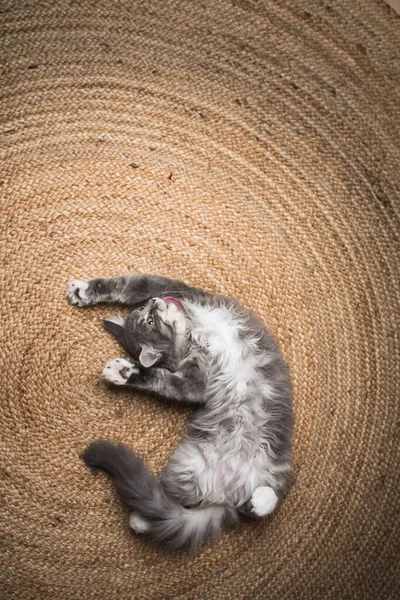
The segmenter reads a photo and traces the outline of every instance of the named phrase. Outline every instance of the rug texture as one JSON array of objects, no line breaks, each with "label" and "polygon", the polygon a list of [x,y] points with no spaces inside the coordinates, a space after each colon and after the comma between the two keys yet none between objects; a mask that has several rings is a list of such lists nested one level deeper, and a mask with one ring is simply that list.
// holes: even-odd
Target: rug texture
[{"label": "rug texture", "polygon": [[[4,600],[253,600],[399,599],[399,388],[400,18],[380,0],[149,0],[43,1],[3,0],[1,10],[1,271],[0,418],[1,546],[0,597]],[[267,520],[244,523],[194,554],[164,550],[131,533],[126,515],[107,476],[92,477],[78,457],[88,443],[100,437],[125,442],[143,455],[155,474],[159,473],[185,429],[186,411],[142,396],[107,388],[99,375],[108,359],[124,354],[100,323],[112,308],[74,309],[64,300],[68,280],[116,276],[131,272],[152,272],[182,278],[195,285],[239,298],[263,318],[276,336],[290,367],[294,388],[295,424],[294,447],[295,484],[277,512]]]}]

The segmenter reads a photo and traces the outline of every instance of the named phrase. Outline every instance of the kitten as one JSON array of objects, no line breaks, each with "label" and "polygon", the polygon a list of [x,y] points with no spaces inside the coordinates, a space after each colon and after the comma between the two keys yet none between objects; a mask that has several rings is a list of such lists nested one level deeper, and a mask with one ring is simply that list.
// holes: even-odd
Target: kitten
[{"label": "kitten", "polygon": [[196,409],[189,420],[188,431],[173,454],[158,483],[139,457],[123,445],[100,440],[92,443],[81,456],[88,467],[107,471],[114,480],[122,501],[131,510],[130,525],[137,533],[145,533],[155,540],[173,547],[197,548],[207,536],[216,536],[222,527],[236,523],[239,513],[261,517],[272,512],[289,483],[291,472],[291,447],[292,415],[290,382],[287,368],[270,333],[254,314],[233,300],[190,287],[183,282],[150,275],[134,275],[110,279],[95,279],[88,282],[74,280],[68,285],[67,296],[70,302],[80,307],[116,302],[134,307],[125,320],[119,316],[104,321],[104,327],[114,335],[133,360],[113,359],[106,364],[102,375],[111,383],[158,394],[164,397],[192,403]]}]

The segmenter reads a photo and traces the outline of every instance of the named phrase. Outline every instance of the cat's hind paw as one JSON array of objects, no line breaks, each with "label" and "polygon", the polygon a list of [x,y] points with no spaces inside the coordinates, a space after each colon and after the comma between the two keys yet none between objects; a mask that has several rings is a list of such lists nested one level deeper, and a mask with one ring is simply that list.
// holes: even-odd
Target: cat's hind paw
[{"label": "cat's hind paw", "polygon": [[71,304],[76,305],[80,307],[88,306],[91,302],[88,292],[88,289],[90,286],[88,282],[77,280],[72,280],[69,284],[67,288],[66,296],[68,300]]},{"label": "cat's hind paw", "polygon": [[128,380],[132,375],[139,374],[139,369],[132,364],[128,361],[122,358],[117,358],[108,361],[102,373],[103,376],[107,381],[116,385],[123,385],[127,384]]},{"label": "cat's hind paw", "polygon": [[256,515],[260,517],[264,516],[268,514],[272,513],[275,508],[278,501],[278,497],[272,487],[266,486],[261,486],[256,488],[251,497],[251,501],[253,508],[252,512]]}]

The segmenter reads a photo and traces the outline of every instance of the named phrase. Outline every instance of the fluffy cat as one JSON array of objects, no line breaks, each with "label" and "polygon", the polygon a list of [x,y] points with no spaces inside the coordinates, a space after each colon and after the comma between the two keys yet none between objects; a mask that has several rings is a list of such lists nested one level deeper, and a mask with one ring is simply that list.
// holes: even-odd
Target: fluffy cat
[{"label": "fluffy cat", "polygon": [[131,510],[130,525],[137,533],[145,533],[155,540],[173,547],[197,548],[209,536],[217,536],[223,526],[237,523],[240,513],[261,517],[272,512],[290,482],[291,468],[292,405],[288,370],[273,338],[256,316],[237,301],[193,288],[180,281],[151,275],[133,275],[110,279],[95,279],[88,282],[74,280],[68,285],[67,296],[72,304],[82,307],[114,302],[134,306],[126,320],[119,316],[104,321],[104,327],[114,335],[133,360],[113,359],[106,364],[102,375],[111,383],[158,394],[166,398],[192,403],[196,409],[189,419],[188,431],[171,457],[158,482],[135,453],[123,445],[104,440],[94,441],[81,456],[88,467],[106,471],[113,478],[122,501]]}]

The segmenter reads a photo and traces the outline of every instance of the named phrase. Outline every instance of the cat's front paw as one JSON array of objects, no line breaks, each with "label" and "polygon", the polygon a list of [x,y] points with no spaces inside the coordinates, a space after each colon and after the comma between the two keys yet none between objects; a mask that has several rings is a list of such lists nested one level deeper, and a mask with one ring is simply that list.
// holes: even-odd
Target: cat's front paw
[{"label": "cat's front paw", "polygon": [[87,306],[91,304],[90,291],[90,283],[78,280],[72,280],[68,285],[66,294],[67,298],[70,303],[79,307]]},{"label": "cat's front paw", "polygon": [[125,385],[132,376],[140,373],[139,369],[135,365],[124,359],[120,358],[116,358],[108,361],[102,373],[103,376],[107,381],[116,385]]}]

